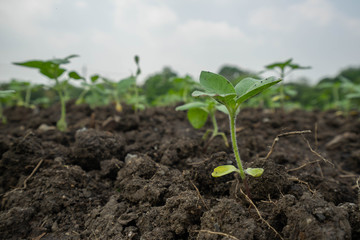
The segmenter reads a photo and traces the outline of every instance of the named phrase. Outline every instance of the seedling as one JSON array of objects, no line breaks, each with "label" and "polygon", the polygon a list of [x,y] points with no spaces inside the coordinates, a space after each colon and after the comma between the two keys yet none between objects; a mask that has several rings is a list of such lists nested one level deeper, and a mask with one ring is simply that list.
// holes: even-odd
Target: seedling
[{"label": "seedling", "polygon": [[176,110],[187,110],[187,116],[189,121],[194,128],[198,129],[202,128],[205,124],[209,115],[213,124],[213,129],[208,129],[203,136],[203,140],[206,140],[209,134],[212,133],[207,143],[210,143],[216,136],[220,136],[223,138],[224,142],[227,147],[229,146],[226,136],[223,132],[218,132],[218,127],[215,115],[216,110],[224,111],[227,114],[227,110],[222,108],[223,106],[218,104],[213,101],[209,101],[205,102],[193,102],[177,107]]},{"label": "seedling", "polygon": [[310,69],[312,67],[308,66],[301,66],[292,62],[293,59],[289,59],[283,62],[276,62],[265,66],[266,69],[269,70],[273,70],[277,72],[283,81],[280,85],[280,94],[281,106],[283,109],[284,105],[285,94],[284,91],[284,81],[285,77],[293,71],[296,70],[306,69]]},{"label": "seedling", "polygon": [[3,124],[5,124],[7,123],[7,119],[6,118],[3,114],[3,103],[6,103],[8,101],[12,94],[16,93],[15,92],[14,90],[0,90],[0,119]]},{"label": "seedling", "polygon": [[[57,128],[61,131],[66,131],[67,127],[66,118],[66,108],[65,104],[66,100],[66,92],[68,85],[68,79],[60,81],[60,76],[68,70],[60,67],[61,65],[70,63],[70,59],[79,56],[77,55],[71,55],[67,57],[62,59],[54,59],[45,61],[41,60],[32,60],[30,61],[13,63],[13,64],[26,67],[39,69],[40,73],[42,74],[51,80],[55,81],[54,89],[56,90],[59,96],[61,105],[61,116],[57,123]],[[77,79],[82,78],[75,72],[73,71],[68,73],[69,79],[74,78],[72,79]]]},{"label": "seedling", "polygon": [[222,76],[209,72],[202,71],[200,75],[200,83],[204,90],[205,91],[194,91],[191,96],[198,97],[210,97],[225,107],[229,116],[230,126],[231,140],[236,161],[237,167],[233,165],[223,165],[215,168],[212,174],[213,177],[220,177],[235,172],[239,174],[249,193],[246,181],[246,174],[250,175],[254,177],[260,177],[265,169],[259,168],[248,168],[244,170],[242,164],[237,144],[236,133],[235,129],[236,118],[240,110],[240,106],[243,102],[270,87],[281,81],[280,79],[276,79],[272,77],[262,80],[258,80],[251,78],[246,78],[242,80],[234,87],[229,80]]},{"label": "seedling", "polygon": [[133,106],[136,113],[139,109],[141,110],[145,108],[145,104],[142,104],[145,100],[143,96],[139,96],[140,88],[136,85],[137,77],[141,74],[141,70],[139,66],[139,57],[135,55],[134,59],[137,67],[136,74],[121,80],[117,82],[114,82],[106,78],[102,78],[108,88],[106,90],[110,96],[112,101],[115,102],[115,108],[117,112],[122,112],[123,108],[122,107],[121,102],[124,101]]},{"label": "seedling", "polygon": [[92,90],[96,85],[95,85],[98,80],[100,77],[99,75],[95,74],[90,77],[90,82],[88,82],[86,78],[79,76],[80,77],[76,80],[80,80],[82,81],[81,84],[83,88],[82,92],[80,94],[75,103],[77,105],[82,104],[86,102],[85,99],[86,94]]}]

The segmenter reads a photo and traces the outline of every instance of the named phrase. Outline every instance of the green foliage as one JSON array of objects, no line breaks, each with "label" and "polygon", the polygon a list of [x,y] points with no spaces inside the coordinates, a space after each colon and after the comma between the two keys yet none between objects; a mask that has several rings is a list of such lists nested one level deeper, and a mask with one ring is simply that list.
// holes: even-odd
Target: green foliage
[{"label": "green foliage", "polygon": [[242,80],[237,84],[233,86],[230,81],[222,76],[209,72],[202,71],[200,75],[200,83],[204,90],[205,91],[196,91],[191,94],[195,97],[209,97],[213,99],[224,106],[229,116],[230,124],[230,129],[232,144],[237,164],[237,167],[229,167],[229,165],[221,166],[214,169],[213,176],[222,176],[235,171],[239,173],[242,179],[245,181],[245,173],[255,177],[261,176],[263,170],[259,169],[243,170],[242,164],[237,144],[236,138],[235,127],[236,117],[239,112],[240,106],[243,102],[281,81],[272,77],[262,80],[258,80],[251,78],[246,78]]},{"label": "green foliage", "polygon": [[61,131],[67,131],[66,114],[66,106],[65,106],[67,95],[67,91],[70,86],[69,83],[69,79],[73,78],[74,79],[82,79],[76,72],[72,71],[68,73],[68,78],[62,80],[58,79],[68,70],[60,66],[62,65],[70,63],[70,59],[79,56],[77,55],[71,55],[62,59],[59,58],[48,60],[42,61],[44,60],[33,60],[22,62],[16,62],[12,64],[25,67],[38,69],[40,73],[48,78],[55,81],[55,85],[53,87],[58,93],[60,99],[61,105],[61,116],[57,123],[57,128]]},{"label": "green foliage", "polygon": [[[136,83],[138,75],[142,72],[139,66],[139,57],[135,55],[134,59],[137,67],[136,74],[128,77],[117,82],[115,82],[103,77],[101,78],[104,82],[105,86],[104,91],[105,95],[109,95],[112,102],[115,102],[116,109],[118,112],[122,112],[122,107],[121,102],[124,102],[134,107],[135,112],[145,109],[146,103],[145,96],[141,95],[140,96],[141,90]],[[99,91],[102,88],[98,88]]]},{"label": "green foliage", "polygon": [[238,82],[247,77],[258,78],[254,73],[247,71],[241,69],[237,67],[228,65],[224,65],[219,71],[218,74],[221,75],[227,79],[235,86]]},{"label": "green foliage", "polygon": [[177,111],[181,110],[182,111],[187,111],[187,115],[188,119],[191,124],[195,129],[199,129],[203,127],[207,121],[209,115],[213,125],[213,129],[208,129],[203,136],[203,139],[206,140],[209,133],[213,133],[209,139],[208,143],[213,140],[217,136],[222,136],[224,142],[227,147],[229,146],[226,136],[223,132],[219,132],[217,122],[215,116],[215,111],[221,109],[220,105],[215,102],[210,100],[211,101],[201,102],[196,101],[185,104],[176,108]]},{"label": "green foliage", "polygon": [[275,62],[265,66],[266,71],[267,70],[271,70],[276,71],[279,75],[279,76],[283,81],[280,85],[280,95],[281,107],[284,108],[284,101],[286,97],[286,95],[284,87],[284,83],[285,77],[293,71],[296,70],[303,70],[312,68],[309,66],[302,66],[298,64],[294,63],[292,58],[288,59],[283,62]]},{"label": "green foliage", "polygon": [[7,119],[6,118],[3,114],[3,104],[5,104],[10,100],[12,96],[15,92],[14,90],[0,90],[0,119],[3,124],[5,124],[7,123]]},{"label": "green foliage", "polygon": [[160,96],[165,96],[172,88],[173,90],[174,85],[171,80],[172,79],[178,75],[166,66],[162,71],[163,72],[157,73],[155,74],[146,79],[144,84],[143,87],[144,93],[145,91],[146,100],[149,104],[153,106],[156,105],[162,101],[158,100]]}]

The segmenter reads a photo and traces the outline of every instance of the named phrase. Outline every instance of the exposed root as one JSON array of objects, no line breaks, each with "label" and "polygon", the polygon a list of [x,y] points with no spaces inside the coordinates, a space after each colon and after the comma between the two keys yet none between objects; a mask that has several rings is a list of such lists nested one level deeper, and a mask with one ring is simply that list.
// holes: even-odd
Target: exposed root
[{"label": "exposed root", "polygon": [[298,167],[291,169],[285,170],[288,172],[296,171],[301,169],[307,166],[308,165],[315,163],[317,163],[321,161],[319,160],[314,160],[316,161],[309,162],[302,165]]},{"label": "exposed root", "polygon": [[268,221],[265,220],[262,216],[260,212],[252,200],[243,192],[241,188],[239,188],[241,193],[242,193],[248,202],[253,206],[257,213],[260,219],[275,233],[279,238],[283,240],[284,239],[277,230],[270,225]]},{"label": "exposed root", "polygon": [[360,209],[360,184],[359,186],[360,176],[356,181],[356,185],[358,189],[358,206]]},{"label": "exposed root", "polygon": [[23,190],[27,188],[27,182],[29,181],[39,168],[42,163],[44,159],[42,157],[31,173],[28,177],[24,180],[23,185],[22,187],[18,187],[13,189],[10,191],[5,193],[4,196],[4,197],[13,192],[17,190]]},{"label": "exposed root", "polygon": [[287,178],[292,181],[296,181],[307,186],[308,190],[313,194],[317,193],[316,192],[310,188],[310,187],[309,183],[306,182],[301,180],[296,177],[289,177],[291,178]]},{"label": "exposed root", "polygon": [[333,166],[334,168],[334,164],[326,159],[317,152],[311,148],[309,141],[303,136],[303,137],[309,148],[311,152],[321,159],[325,162]]},{"label": "exposed root", "polygon": [[211,210],[210,209],[202,197],[199,190],[198,189],[194,183],[190,180],[191,185],[192,184],[196,191],[200,199],[207,210]]},{"label": "exposed root", "polygon": [[262,159],[267,160],[273,152],[277,142],[278,142],[280,137],[282,137],[292,135],[297,135],[301,134],[300,135],[308,133],[311,133],[311,130],[305,130],[301,131],[293,131],[285,133],[284,133],[277,135],[273,141],[272,145],[270,150],[265,158]]},{"label": "exposed root", "polygon": [[45,236],[46,234],[46,232],[43,233],[38,236],[34,238],[31,239],[33,240],[39,240]]},{"label": "exposed root", "polygon": [[220,232],[216,232],[208,230],[196,230],[193,232],[198,232],[199,234],[202,233],[206,233],[216,235],[223,236],[231,239],[238,240],[240,240],[234,236],[224,233]]}]

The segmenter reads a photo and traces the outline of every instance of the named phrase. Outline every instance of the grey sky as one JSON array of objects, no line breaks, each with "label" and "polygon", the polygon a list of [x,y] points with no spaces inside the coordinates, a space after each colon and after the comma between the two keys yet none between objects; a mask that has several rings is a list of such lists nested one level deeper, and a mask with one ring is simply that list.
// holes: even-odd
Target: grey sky
[{"label": "grey sky", "polygon": [[12,66],[11,62],[35,59],[49,59],[53,57],[65,57],[71,54],[80,54],[79,58],[73,59],[68,68],[80,71],[86,65],[88,75],[97,73],[116,80],[123,78],[135,71],[133,56],[138,53],[143,73],[141,79],[160,70],[165,66],[170,66],[181,75],[189,74],[197,78],[201,70],[217,72],[224,63],[255,71],[261,71],[266,64],[287,59],[292,57],[296,63],[313,66],[312,70],[296,71],[289,77],[293,79],[304,76],[315,82],[325,76],[330,76],[349,66],[360,66],[360,1],[354,0],[337,1],[333,0],[255,0],[251,1],[239,0],[101,0],[0,0],[0,82],[8,81],[12,78],[38,81],[42,78],[35,70]]}]

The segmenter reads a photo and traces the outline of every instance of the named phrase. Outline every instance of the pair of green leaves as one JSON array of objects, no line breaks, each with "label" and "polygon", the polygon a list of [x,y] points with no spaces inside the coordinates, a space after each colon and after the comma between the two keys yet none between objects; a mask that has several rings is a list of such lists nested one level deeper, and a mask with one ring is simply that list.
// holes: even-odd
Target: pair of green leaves
[{"label": "pair of green leaves", "polygon": [[[229,174],[233,172],[237,172],[240,173],[239,169],[237,168],[233,165],[223,165],[215,168],[212,174],[213,177],[220,177]],[[264,170],[263,168],[247,168],[246,170],[245,168],[245,173],[252,176],[253,177],[259,177],[263,174]]]},{"label": "pair of green leaves", "polygon": [[249,77],[242,80],[234,87],[231,82],[224,77],[210,72],[203,71],[200,75],[200,83],[204,89],[204,91],[194,91],[191,95],[195,97],[204,96],[210,97],[222,104],[225,105],[228,110],[234,110],[236,111],[240,104],[250,98],[254,96],[273,85],[281,81],[272,77],[262,80],[253,79]]},{"label": "pair of green leaves", "polygon": [[[55,59],[43,61],[44,60],[34,60],[23,62],[16,62],[12,64],[26,67],[39,69],[40,73],[51,79],[56,79],[60,77],[66,70],[66,69],[60,67],[60,65],[70,63],[70,59],[76,57],[78,57],[78,55],[71,55],[67,57],[62,59]],[[68,77],[75,79],[83,79],[80,75],[75,72],[70,72]]]}]

